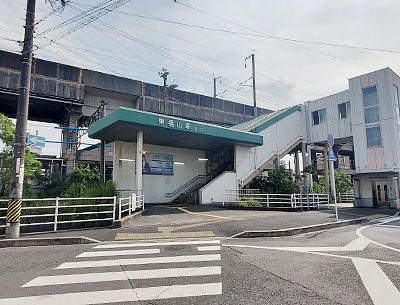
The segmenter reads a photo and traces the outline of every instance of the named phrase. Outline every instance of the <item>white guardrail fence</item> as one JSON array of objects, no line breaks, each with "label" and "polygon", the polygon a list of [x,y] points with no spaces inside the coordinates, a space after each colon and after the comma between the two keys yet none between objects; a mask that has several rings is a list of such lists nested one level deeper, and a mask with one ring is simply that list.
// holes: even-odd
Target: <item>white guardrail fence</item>
[{"label": "white guardrail fence", "polygon": [[338,202],[343,203],[352,203],[354,200],[354,192],[350,192],[342,193],[339,192],[338,195]]},{"label": "white guardrail fence", "polygon": [[309,207],[320,208],[321,205],[327,205],[329,208],[329,194],[312,193],[308,194],[260,194],[258,190],[250,189],[252,190],[227,190],[224,196],[224,200],[223,205],[227,204],[241,206],[253,206],[276,207],[288,207],[295,208],[303,206],[304,207]]},{"label": "white guardrail fence", "polygon": [[[109,197],[75,198],[58,198],[32,199],[22,199],[21,216],[21,227],[37,227],[27,230],[31,232],[36,231],[56,231],[65,228],[74,228],[71,224],[78,223],[82,223],[81,227],[85,227],[87,223],[98,222],[102,222],[102,226],[107,226],[103,223],[112,223],[117,217],[121,218],[134,212],[140,209],[144,209],[144,195],[138,196],[134,193],[130,196],[125,198]],[[6,219],[8,199],[0,199],[0,232],[6,227]]]}]

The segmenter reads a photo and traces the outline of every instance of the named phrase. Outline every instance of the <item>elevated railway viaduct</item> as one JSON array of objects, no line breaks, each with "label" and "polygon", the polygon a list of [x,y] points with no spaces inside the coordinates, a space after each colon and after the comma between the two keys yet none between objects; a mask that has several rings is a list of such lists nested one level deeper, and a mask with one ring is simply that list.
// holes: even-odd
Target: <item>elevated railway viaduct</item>
[{"label": "elevated railway viaduct", "polygon": [[[122,106],[141,110],[227,126],[239,124],[253,118],[253,107],[251,106],[171,88],[166,91],[166,96],[164,100],[164,87],[139,81],[63,64],[34,58],[32,69],[31,88],[29,106],[29,119],[34,121],[55,123],[61,126],[75,128],[85,125],[102,104],[106,104],[106,111],[110,112]],[[12,118],[16,118],[20,75],[21,56],[18,54],[0,50],[0,112]],[[66,173],[71,172],[75,164],[76,156],[76,144],[62,144],[62,157],[66,166]],[[77,133],[70,130],[64,130],[62,140],[66,142],[76,142]],[[269,110],[257,108],[258,115],[273,112]]]}]

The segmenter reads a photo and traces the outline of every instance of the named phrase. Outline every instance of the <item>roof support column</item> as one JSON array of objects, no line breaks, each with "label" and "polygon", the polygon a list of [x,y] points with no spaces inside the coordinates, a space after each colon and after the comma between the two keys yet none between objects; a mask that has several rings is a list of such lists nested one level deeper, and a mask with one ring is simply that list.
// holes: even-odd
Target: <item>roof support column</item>
[{"label": "roof support column", "polygon": [[143,131],[139,131],[137,132],[137,136],[136,163],[135,161],[136,167],[136,187],[137,195],[142,195],[142,164],[143,144]]}]

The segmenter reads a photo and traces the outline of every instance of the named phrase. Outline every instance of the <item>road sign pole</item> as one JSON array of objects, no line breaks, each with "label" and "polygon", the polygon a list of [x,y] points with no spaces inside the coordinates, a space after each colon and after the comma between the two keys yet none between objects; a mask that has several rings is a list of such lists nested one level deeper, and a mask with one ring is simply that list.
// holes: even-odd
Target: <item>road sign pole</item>
[{"label": "road sign pole", "polygon": [[334,168],[334,164],[332,160],[330,161],[329,162],[330,171],[331,183],[331,188],[334,200],[335,208],[336,221],[338,221],[338,214],[337,203],[336,192],[335,179]]},{"label": "road sign pole", "polygon": [[19,94],[18,100],[17,115],[15,138],[13,152],[12,173],[8,205],[5,238],[18,238],[20,231],[21,201],[22,197],[24,174],[25,148],[27,121],[28,117],[30,82],[31,74],[34,22],[36,0],[28,0],[27,4],[25,34],[21,62],[21,70]]}]

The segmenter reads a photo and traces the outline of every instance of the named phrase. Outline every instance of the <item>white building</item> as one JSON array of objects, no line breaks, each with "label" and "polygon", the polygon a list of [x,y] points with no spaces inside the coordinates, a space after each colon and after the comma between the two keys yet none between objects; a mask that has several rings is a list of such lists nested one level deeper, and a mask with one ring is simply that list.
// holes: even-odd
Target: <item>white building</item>
[{"label": "white building", "polygon": [[[300,105],[277,111],[271,114],[264,114],[248,122],[228,128],[130,109],[119,109],[90,126],[89,135],[95,138],[114,142],[114,180],[121,191],[143,191],[147,202],[169,202],[181,194],[198,193],[201,204],[221,202],[226,191],[245,187],[252,179],[272,162],[281,158],[289,153],[296,154],[297,164],[299,159],[298,153],[302,152],[305,165],[316,162],[316,153],[321,151],[327,164],[327,135],[332,134],[335,140],[334,150],[336,154],[346,156],[352,166],[348,171],[354,178],[355,205],[367,207],[386,205],[397,206],[400,168],[399,102],[398,89],[400,85],[400,77],[388,68],[349,79],[349,90]],[[142,162],[149,162],[149,168],[141,172]],[[327,178],[327,165],[325,174]]]}]

